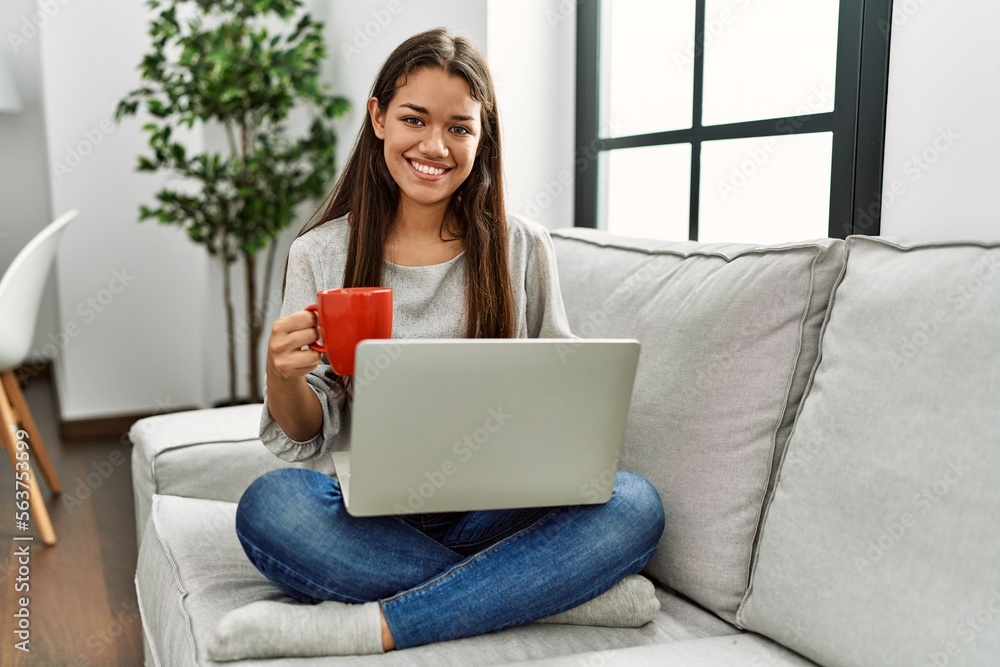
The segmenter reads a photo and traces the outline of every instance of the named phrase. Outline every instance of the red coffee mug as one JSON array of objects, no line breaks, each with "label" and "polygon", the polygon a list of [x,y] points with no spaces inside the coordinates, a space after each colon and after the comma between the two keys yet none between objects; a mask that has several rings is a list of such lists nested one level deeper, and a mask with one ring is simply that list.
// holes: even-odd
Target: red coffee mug
[{"label": "red coffee mug", "polygon": [[306,310],[316,313],[322,341],[309,344],[311,349],[327,355],[334,372],[342,376],[354,375],[355,349],[360,341],[367,339],[390,339],[392,334],[392,289],[384,287],[357,287],[326,290],[317,293],[317,303],[307,306]]}]

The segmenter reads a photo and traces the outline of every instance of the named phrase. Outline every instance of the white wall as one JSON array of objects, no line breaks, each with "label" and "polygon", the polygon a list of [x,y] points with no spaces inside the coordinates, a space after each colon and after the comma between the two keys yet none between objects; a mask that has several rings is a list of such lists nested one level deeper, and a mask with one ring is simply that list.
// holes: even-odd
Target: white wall
[{"label": "white wall", "polygon": [[[135,173],[136,155],[145,152],[145,138],[140,132],[141,119],[131,119],[116,127],[112,119],[117,101],[140,82],[136,66],[148,46],[145,28],[148,16],[144,3],[127,0],[106,0],[100,3],[48,3],[58,9],[42,30],[41,41],[52,208],[57,212],[79,207],[82,216],[66,232],[58,258],[59,334],[63,341],[56,370],[63,419],[76,419],[153,410],[163,407],[204,403],[201,378],[202,321],[207,304],[207,261],[201,249],[188,242],[178,230],[151,223],[137,224],[139,203],[150,202],[165,177]],[[190,144],[196,149],[199,138],[193,137]]]},{"label": "white wall", "polygon": [[490,0],[488,15],[488,56],[497,91],[502,124],[508,210],[536,220],[551,229],[573,225],[575,164],[575,59],[576,3],[565,0]]},{"label": "white wall", "polygon": [[[10,264],[16,255],[38,231],[53,219],[50,199],[43,111],[40,42],[37,29],[32,20],[36,7],[36,0],[4,0],[0,5],[0,54],[15,81],[23,108],[17,113],[0,113],[0,275]],[[44,347],[50,342],[49,335],[58,331],[58,321],[55,281],[50,278],[41,306],[29,359],[35,360],[45,357]]]},{"label": "white wall", "polygon": [[1000,22],[1000,3],[977,0],[949,0],[945,2],[896,2],[891,40],[881,234],[886,237],[903,236],[943,239],[963,238],[1000,240],[1000,131],[996,125],[1000,114],[1000,44],[995,31]]}]

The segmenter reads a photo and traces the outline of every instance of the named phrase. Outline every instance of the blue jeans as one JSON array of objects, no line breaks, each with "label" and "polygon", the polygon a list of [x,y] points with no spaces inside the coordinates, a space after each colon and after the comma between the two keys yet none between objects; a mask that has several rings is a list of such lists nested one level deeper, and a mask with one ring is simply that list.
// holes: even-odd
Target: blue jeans
[{"label": "blue jeans", "polygon": [[286,594],[302,602],[333,600],[350,603],[378,601],[398,649],[481,634],[539,619],[573,608],[605,592],[627,575],[640,572],[652,556],[665,525],[660,495],[643,477],[619,471],[610,501],[599,505],[354,518],[347,513],[338,481],[323,473],[289,467],[266,473],[252,483],[240,500],[236,520],[237,535],[254,566]]}]

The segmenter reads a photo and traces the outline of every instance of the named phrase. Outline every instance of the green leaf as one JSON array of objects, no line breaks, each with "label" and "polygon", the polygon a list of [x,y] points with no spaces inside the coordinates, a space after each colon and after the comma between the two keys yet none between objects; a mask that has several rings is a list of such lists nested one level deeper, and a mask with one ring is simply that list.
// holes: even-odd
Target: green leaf
[{"label": "green leaf", "polygon": [[[298,205],[325,194],[337,168],[333,158],[337,137],[331,120],[344,115],[350,106],[345,98],[328,94],[319,74],[327,53],[322,24],[303,11],[301,0],[147,0],[146,5],[155,13],[148,26],[152,46],[137,64],[142,86],[118,101],[116,119],[136,114],[141,105],[155,121],[144,124],[149,154],[136,158],[139,172],[165,172],[182,183],[177,190],[163,189],[155,194],[156,205],[141,205],[138,217],[180,227],[191,240],[228,263],[263,251],[287,227],[297,223]],[[199,123],[232,127],[235,155],[226,150],[189,152],[184,143],[171,139],[175,127],[192,129]],[[295,112],[309,116],[291,130],[288,120]],[[219,139],[228,147],[228,138]]]}]

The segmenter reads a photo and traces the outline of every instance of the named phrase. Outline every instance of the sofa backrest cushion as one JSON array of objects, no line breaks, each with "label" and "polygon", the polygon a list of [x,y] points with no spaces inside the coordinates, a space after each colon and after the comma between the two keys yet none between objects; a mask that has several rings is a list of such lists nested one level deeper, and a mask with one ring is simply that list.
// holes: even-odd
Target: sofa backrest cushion
[{"label": "sofa backrest cushion", "polygon": [[747,587],[755,537],[775,457],[780,454],[817,355],[819,334],[834,282],[843,269],[843,241],[825,240],[780,246],[654,242],[626,239],[590,229],[553,231],[563,296],[573,332],[584,337],[623,337],[639,339],[642,347],[620,466],[645,476],[659,491],[666,509],[666,529],[646,573],[731,622]]},{"label": "sofa backrest cushion", "polygon": [[763,523],[751,588],[738,616],[740,625],[769,636],[823,665],[997,665],[1000,632],[1000,244],[898,244],[871,238],[849,238],[847,270],[835,293],[821,345],[821,358],[782,462],[775,490]]}]

